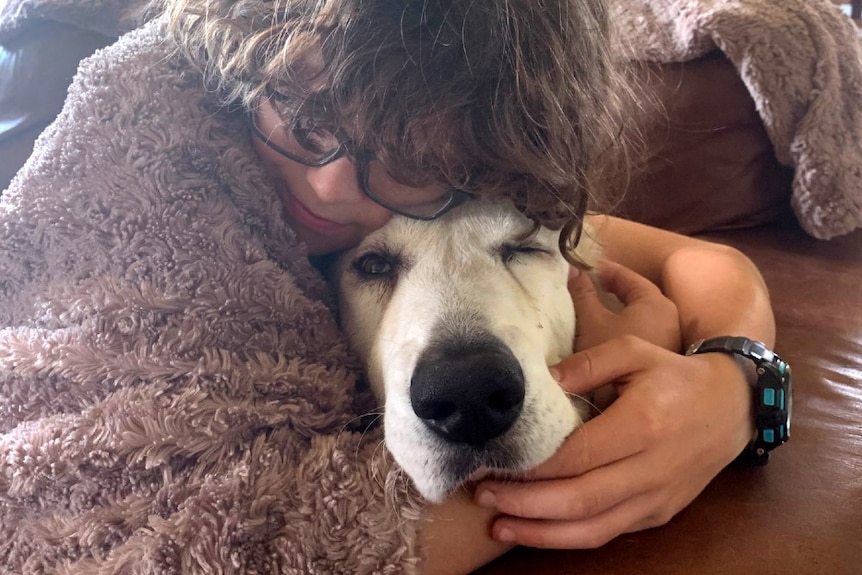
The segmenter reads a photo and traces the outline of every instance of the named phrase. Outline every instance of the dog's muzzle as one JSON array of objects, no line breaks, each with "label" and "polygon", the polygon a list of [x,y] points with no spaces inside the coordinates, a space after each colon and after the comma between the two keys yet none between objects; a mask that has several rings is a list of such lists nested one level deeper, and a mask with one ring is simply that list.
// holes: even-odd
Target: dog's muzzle
[{"label": "dog's muzzle", "polygon": [[481,449],[491,440],[505,433],[520,416],[525,396],[525,378],[519,363],[506,345],[494,336],[486,335],[477,340],[467,341],[447,341],[429,346],[420,357],[414,370],[410,386],[410,400],[415,414],[432,432],[451,443],[464,444]]}]

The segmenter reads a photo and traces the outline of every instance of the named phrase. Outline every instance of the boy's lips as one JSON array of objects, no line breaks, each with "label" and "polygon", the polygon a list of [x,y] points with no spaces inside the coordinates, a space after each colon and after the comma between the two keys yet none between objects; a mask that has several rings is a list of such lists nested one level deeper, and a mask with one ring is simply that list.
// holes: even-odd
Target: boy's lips
[{"label": "boy's lips", "polygon": [[333,233],[345,227],[346,225],[323,218],[315,214],[288,192],[282,195],[282,201],[286,212],[299,224],[309,229],[319,233]]}]

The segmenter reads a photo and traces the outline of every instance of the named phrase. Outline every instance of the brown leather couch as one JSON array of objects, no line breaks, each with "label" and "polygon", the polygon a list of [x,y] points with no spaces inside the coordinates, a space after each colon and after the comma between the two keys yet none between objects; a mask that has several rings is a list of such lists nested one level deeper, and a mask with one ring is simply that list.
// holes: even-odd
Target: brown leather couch
[{"label": "brown leather couch", "polygon": [[[477,573],[484,575],[575,573],[612,575],[671,574],[849,575],[862,572],[862,307],[862,230],[825,243],[803,233],[788,208],[791,172],[777,163],[753,104],[731,65],[717,53],[692,63],[653,68],[647,78],[666,106],[668,123],[648,131],[650,155],[619,211],[630,217],[737,246],[759,265],[771,291],[778,324],[777,350],[793,367],[796,388],[791,442],[774,453],[767,467],[730,466],[685,510],[664,527],[620,537],[598,550],[576,551],[515,550]],[[60,25],[3,48],[19,60],[0,64],[0,190],[28,154],[34,137],[58,110],[75,62],[109,39]],[[37,86],[41,99],[25,97]]]}]

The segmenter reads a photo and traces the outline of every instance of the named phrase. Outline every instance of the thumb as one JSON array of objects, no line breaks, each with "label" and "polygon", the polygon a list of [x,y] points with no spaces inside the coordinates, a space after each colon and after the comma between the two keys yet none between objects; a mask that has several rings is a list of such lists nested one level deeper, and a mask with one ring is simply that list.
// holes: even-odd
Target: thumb
[{"label": "thumb", "polygon": [[600,320],[607,311],[600,299],[593,280],[588,273],[571,266],[567,286],[575,308],[575,312],[579,323],[586,325],[601,325]]},{"label": "thumb", "polygon": [[623,305],[627,307],[636,301],[661,296],[661,290],[649,280],[632,270],[620,264],[605,259],[601,264],[599,270],[599,280],[603,290],[617,297]]},{"label": "thumb", "polygon": [[595,390],[609,383],[619,383],[625,381],[634,373],[644,369],[649,362],[649,344],[631,335],[612,339],[582,351],[577,352],[548,369],[566,392],[577,394],[585,394]]}]

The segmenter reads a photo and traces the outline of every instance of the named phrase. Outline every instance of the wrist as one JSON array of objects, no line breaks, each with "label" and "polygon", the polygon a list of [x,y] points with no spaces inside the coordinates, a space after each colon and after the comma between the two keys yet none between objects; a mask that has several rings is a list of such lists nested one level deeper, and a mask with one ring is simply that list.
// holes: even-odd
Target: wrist
[{"label": "wrist", "polygon": [[499,513],[495,510],[481,507],[474,502],[466,490],[458,490],[442,503],[426,505],[425,518],[419,534],[419,540],[424,558],[422,573],[440,575],[460,575],[470,573],[510,550],[514,545],[499,542],[490,537],[491,525]]},{"label": "wrist", "polygon": [[752,382],[756,380],[756,372],[753,365],[745,365],[744,358],[737,358],[731,354],[709,353],[690,356],[690,359],[701,361],[701,370],[705,373],[710,373],[709,381],[721,381],[721,394],[724,402],[721,407],[722,416],[731,420],[731,427],[734,431],[728,438],[726,459],[728,463],[738,456],[751,442],[756,436],[756,428],[752,417],[753,405],[753,387]]},{"label": "wrist", "polygon": [[761,465],[768,462],[769,452],[789,440],[792,405],[792,379],[790,366],[761,342],[738,336],[723,336],[694,343],[685,354],[690,355],[717,352],[717,355],[728,355],[751,362],[755,370],[755,379],[752,385],[752,420],[756,431],[754,439],[742,455],[747,462]]}]

